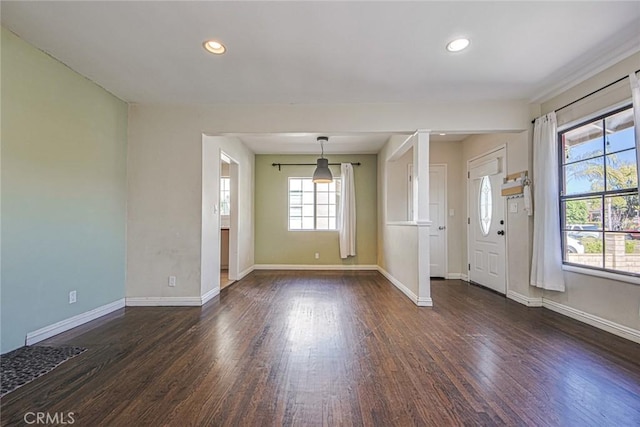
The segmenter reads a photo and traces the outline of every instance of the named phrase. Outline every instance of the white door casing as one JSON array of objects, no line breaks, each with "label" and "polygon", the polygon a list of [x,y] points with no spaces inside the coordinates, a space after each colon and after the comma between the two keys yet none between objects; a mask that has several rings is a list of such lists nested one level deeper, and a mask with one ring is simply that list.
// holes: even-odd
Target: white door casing
[{"label": "white door casing", "polygon": [[506,240],[505,236],[506,224],[505,206],[501,193],[501,186],[506,175],[506,149],[502,148],[470,161],[468,167],[468,244],[469,280],[506,295]]},{"label": "white door casing", "polygon": [[447,277],[447,220],[446,213],[447,209],[446,202],[446,177],[447,173],[446,164],[432,164],[430,167],[430,219],[432,223],[430,229],[430,277]]}]

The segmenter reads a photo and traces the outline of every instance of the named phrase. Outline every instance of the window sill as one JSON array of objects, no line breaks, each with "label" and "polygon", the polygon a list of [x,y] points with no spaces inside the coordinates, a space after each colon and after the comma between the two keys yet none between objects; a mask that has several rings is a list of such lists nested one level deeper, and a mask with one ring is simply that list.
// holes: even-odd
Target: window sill
[{"label": "window sill", "polygon": [[572,265],[568,265],[564,264],[562,267],[563,271],[567,271],[597,277],[613,280],[640,285],[640,277],[631,276],[604,271],[580,267]]}]

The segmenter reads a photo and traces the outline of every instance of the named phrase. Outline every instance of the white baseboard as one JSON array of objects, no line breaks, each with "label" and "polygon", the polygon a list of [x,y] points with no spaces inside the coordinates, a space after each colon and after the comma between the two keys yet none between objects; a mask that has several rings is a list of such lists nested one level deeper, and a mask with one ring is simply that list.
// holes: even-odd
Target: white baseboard
[{"label": "white baseboard", "polygon": [[448,280],[461,280],[468,281],[468,278],[466,274],[460,273],[447,273],[446,278]]},{"label": "white baseboard", "polygon": [[217,287],[207,292],[203,295],[201,297],[201,305],[205,304],[220,293],[220,287]]},{"label": "white baseboard", "polygon": [[126,297],[126,306],[201,306],[203,303],[203,297]]},{"label": "white baseboard", "polygon": [[238,278],[235,280],[240,280],[242,279],[254,270],[255,266],[253,265],[238,274]]},{"label": "white baseboard", "polygon": [[418,297],[417,300],[416,304],[419,306],[424,307],[431,307],[433,306],[433,302],[431,298],[422,298]]},{"label": "white baseboard", "polygon": [[543,307],[543,298],[531,298],[511,290],[506,293],[507,298],[511,299],[517,302],[530,307]]},{"label": "white baseboard", "polygon": [[117,310],[125,307],[125,300],[124,298],[94,309],[66,319],[45,327],[39,329],[35,331],[27,333],[26,338],[26,345],[32,345],[39,342],[56,335],[96,319]]},{"label": "white baseboard", "polygon": [[326,264],[257,264],[252,267],[256,270],[314,270],[318,271],[325,270],[367,270],[378,271],[378,265],[346,265],[334,264],[332,265]]},{"label": "white baseboard", "polygon": [[414,293],[401,282],[398,280],[383,268],[378,266],[378,271],[388,280],[396,287],[402,292],[413,302],[418,306],[418,296]]},{"label": "white baseboard", "polygon": [[616,323],[602,318],[545,298],[543,300],[543,307],[566,316],[619,336],[637,343],[640,343],[640,331]]}]

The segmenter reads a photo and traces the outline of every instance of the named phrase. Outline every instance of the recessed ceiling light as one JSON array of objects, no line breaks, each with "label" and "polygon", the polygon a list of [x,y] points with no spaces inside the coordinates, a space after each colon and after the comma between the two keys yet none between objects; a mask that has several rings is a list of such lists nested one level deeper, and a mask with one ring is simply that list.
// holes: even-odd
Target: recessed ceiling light
[{"label": "recessed ceiling light", "polygon": [[464,49],[469,46],[470,42],[470,40],[465,38],[459,38],[452,41],[447,44],[446,49],[450,52],[458,52]]},{"label": "recessed ceiling light", "polygon": [[445,134],[447,133],[441,133],[438,135],[443,136],[447,135]]},{"label": "recessed ceiling light", "polygon": [[208,52],[219,55],[224,54],[226,50],[225,46],[221,43],[215,40],[208,40],[203,43],[203,46]]}]

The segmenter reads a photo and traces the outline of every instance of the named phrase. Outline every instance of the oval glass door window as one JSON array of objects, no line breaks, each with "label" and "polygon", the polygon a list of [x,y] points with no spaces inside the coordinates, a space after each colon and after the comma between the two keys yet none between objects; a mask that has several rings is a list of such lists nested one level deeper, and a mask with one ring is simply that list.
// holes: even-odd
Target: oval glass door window
[{"label": "oval glass door window", "polygon": [[480,228],[483,236],[487,236],[489,234],[492,217],[492,190],[489,176],[484,176],[481,180],[480,184],[479,199],[479,216]]}]

